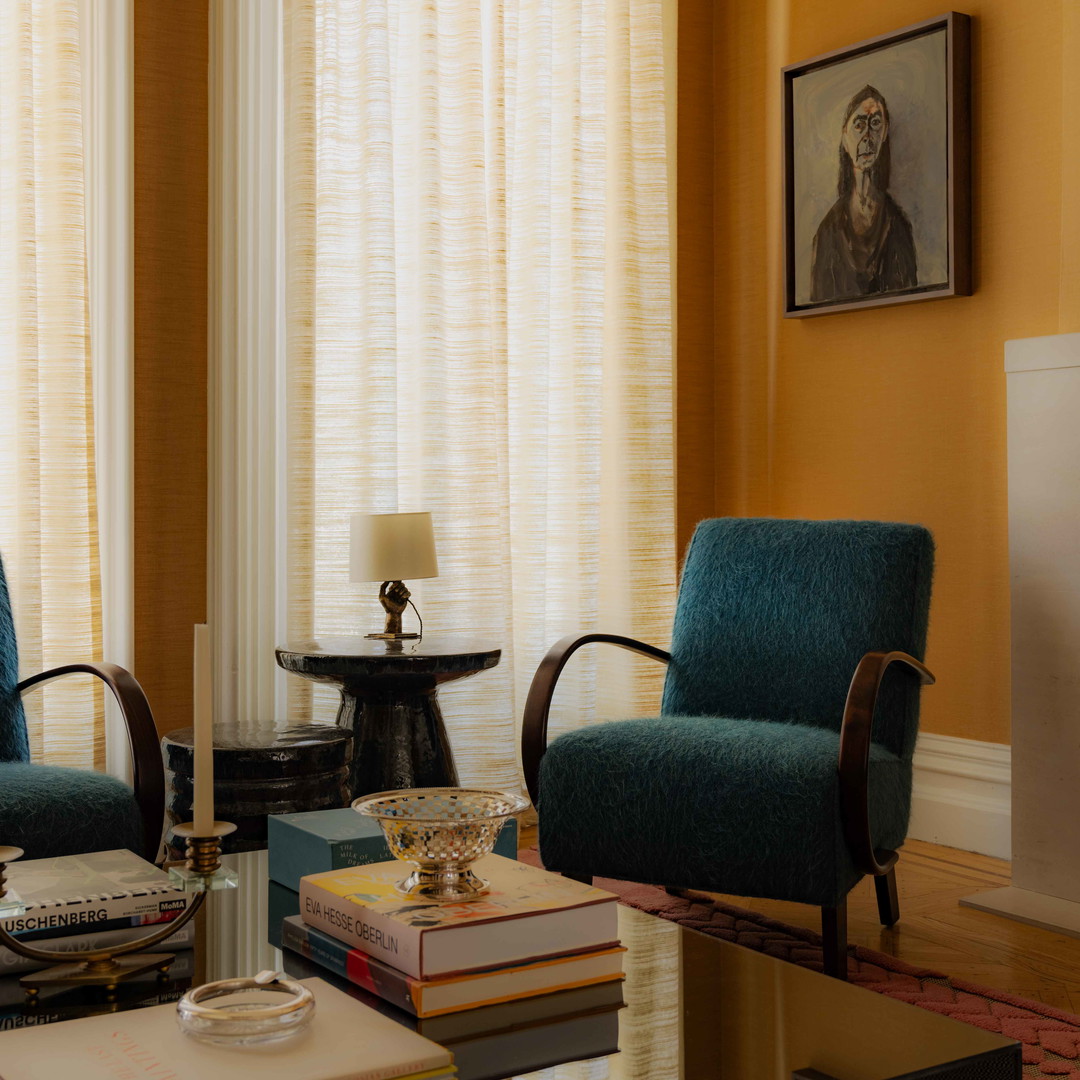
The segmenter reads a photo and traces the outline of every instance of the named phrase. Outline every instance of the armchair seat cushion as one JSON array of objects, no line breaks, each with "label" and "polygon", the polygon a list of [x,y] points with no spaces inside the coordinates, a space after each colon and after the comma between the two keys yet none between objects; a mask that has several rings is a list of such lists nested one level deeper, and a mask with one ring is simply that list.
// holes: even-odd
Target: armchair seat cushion
[{"label": "armchair seat cushion", "polygon": [[0,843],[22,847],[28,860],[90,851],[126,848],[139,852],[143,850],[140,811],[132,789],[111,776],[79,769],[18,763],[0,763]]},{"label": "armchair seat cushion", "polygon": [[[826,728],[779,722],[715,717],[663,716],[598,724],[565,734],[550,743],[540,767],[539,832],[541,858],[549,869],[663,885],[836,906],[860,878],[845,843],[840,815],[838,769],[839,734]],[[896,849],[906,836],[911,794],[910,765],[877,743],[872,747],[869,774],[870,815],[875,847]]]}]

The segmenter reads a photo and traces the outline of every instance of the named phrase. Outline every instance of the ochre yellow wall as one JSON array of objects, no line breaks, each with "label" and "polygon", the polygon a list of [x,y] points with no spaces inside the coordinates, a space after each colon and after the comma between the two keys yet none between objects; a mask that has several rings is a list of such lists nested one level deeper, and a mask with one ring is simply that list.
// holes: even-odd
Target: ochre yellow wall
[{"label": "ochre yellow wall", "polygon": [[[759,4],[718,0],[710,13],[713,47],[710,69],[684,38],[679,58],[690,67],[679,86],[711,82],[713,216],[711,222],[713,310],[680,310],[680,325],[713,330],[712,371],[704,375],[701,351],[679,355],[679,402],[712,400],[712,432],[697,417],[679,428],[679,476],[708,456],[713,497],[680,482],[679,533],[684,539],[693,520],[709,513],[819,518],[842,517],[916,521],[933,529],[938,551],[928,661],[939,683],[924,694],[923,728],[935,733],[1009,742],[1009,629],[1004,342],[1011,338],[1080,330],[1076,247],[1080,247],[1075,149],[1074,100],[1065,114],[1061,104],[1078,80],[1063,58],[1079,63],[1077,17],[1068,0],[980,0],[962,7],[973,19],[973,199],[975,294],[970,297],[795,320],[782,319],[780,215],[780,67],[942,13],[939,4],[917,0],[872,5],[848,0],[771,0]],[[695,269],[688,259],[701,257],[701,243],[680,257],[680,282]],[[684,0],[692,24],[711,7],[702,0]],[[694,101],[682,98],[679,125],[685,125]]]}]

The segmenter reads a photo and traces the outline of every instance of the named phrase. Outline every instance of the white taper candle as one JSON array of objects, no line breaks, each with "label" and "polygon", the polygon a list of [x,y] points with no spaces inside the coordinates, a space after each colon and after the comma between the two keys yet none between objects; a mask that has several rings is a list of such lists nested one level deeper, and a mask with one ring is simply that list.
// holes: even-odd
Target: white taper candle
[{"label": "white taper candle", "polygon": [[196,836],[204,837],[212,834],[214,815],[212,668],[209,627],[205,624],[196,624],[194,630],[194,655],[193,826]]}]

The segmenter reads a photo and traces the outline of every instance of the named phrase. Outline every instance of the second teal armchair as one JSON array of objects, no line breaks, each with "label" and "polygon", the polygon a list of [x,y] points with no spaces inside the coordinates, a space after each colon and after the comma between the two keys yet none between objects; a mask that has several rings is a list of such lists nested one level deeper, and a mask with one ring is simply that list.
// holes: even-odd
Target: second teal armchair
[{"label": "second teal armchair", "polygon": [[[524,715],[522,758],[528,788],[539,813],[540,854],[547,867],[582,879],[596,876],[809,903],[821,907],[825,969],[846,978],[846,895],[864,874],[875,876],[881,921],[890,926],[899,916],[894,867],[908,824],[920,686],[934,679],[924,666],[934,542],[921,526],[867,521],[797,521],[773,519],[714,519],[699,524],[688,551],[681,580],[670,653],[628,638],[598,634],[563,639],[549,652],[534,677]],[[595,641],[630,649],[669,665],[659,715],[591,725],[547,742],[547,717],[559,673],[577,648]]]}]

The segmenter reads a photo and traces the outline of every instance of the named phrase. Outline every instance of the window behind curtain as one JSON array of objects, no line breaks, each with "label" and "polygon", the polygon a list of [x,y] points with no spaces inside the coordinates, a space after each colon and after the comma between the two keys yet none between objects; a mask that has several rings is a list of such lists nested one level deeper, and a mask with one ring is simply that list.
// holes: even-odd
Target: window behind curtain
[{"label": "window behind curtain", "polygon": [[[0,547],[14,604],[22,674],[31,674],[68,661],[100,659],[101,609],[96,521],[85,236],[82,92],[79,45],[79,6],[76,0],[4,0],[0,7],[0,475]],[[54,764],[102,767],[105,761],[102,693],[86,680],[65,680],[26,697],[33,760]]]},{"label": "window behind curtain", "polygon": [[[348,584],[347,533],[351,511],[431,510],[435,525],[441,576],[411,585],[428,633],[467,633],[504,649],[499,667],[439,692],[463,782],[518,786],[517,728],[529,681],[547,647],[566,633],[603,628],[663,644],[669,633],[675,582],[672,402],[671,225],[661,4],[631,0],[450,0],[421,4],[389,0],[286,0],[286,244],[288,255],[290,637],[364,632],[381,623],[375,587]],[[579,654],[561,684],[552,729],[657,708],[662,670],[618,655]],[[332,718],[336,697],[293,679],[293,714]]]}]

